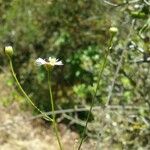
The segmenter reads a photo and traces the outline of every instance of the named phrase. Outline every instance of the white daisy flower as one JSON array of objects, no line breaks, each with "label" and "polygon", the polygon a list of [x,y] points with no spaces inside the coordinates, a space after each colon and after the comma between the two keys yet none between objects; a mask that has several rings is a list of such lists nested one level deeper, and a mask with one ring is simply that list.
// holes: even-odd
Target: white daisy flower
[{"label": "white daisy flower", "polygon": [[49,68],[54,67],[56,65],[63,65],[62,61],[59,61],[59,60],[55,58],[50,57],[47,59],[38,58],[36,61],[36,63],[38,66],[42,66],[43,65]]}]

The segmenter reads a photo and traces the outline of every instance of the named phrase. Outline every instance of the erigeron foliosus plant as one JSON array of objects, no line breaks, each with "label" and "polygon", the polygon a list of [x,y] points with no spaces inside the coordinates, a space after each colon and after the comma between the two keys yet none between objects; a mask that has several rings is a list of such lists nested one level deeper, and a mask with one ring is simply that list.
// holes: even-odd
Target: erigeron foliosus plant
[{"label": "erigeron foliosus plant", "polygon": [[37,111],[41,113],[46,120],[53,121],[50,117],[43,112],[35,105],[31,99],[26,93],[22,87],[19,81],[20,80],[18,80],[13,67],[12,59],[14,52],[12,46],[6,46],[4,49],[4,53],[5,53],[9,60],[9,63],[13,78],[15,79],[16,83],[18,86],[23,95],[26,99]]},{"label": "erigeron foliosus plant", "polygon": [[58,61],[58,59],[49,57],[48,60],[45,60],[41,58],[39,58],[36,60],[36,64],[39,66],[43,66],[42,65],[46,68],[48,75],[48,84],[50,96],[50,100],[52,113],[52,118],[51,118],[46,114],[39,109],[33,102],[31,99],[26,93],[22,87],[19,81],[16,76],[13,66],[12,59],[14,52],[12,46],[6,46],[4,49],[4,53],[5,53],[9,60],[10,67],[12,74],[12,75],[15,80],[15,81],[23,95],[26,99],[36,110],[42,114],[45,119],[52,122],[53,124],[54,129],[59,146],[60,150],[62,150],[62,147],[61,142],[59,136],[57,125],[56,118],[55,120],[55,115],[54,111],[55,111],[53,98],[52,94],[51,85],[51,73],[54,66],[59,65],[63,65],[61,61]]},{"label": "erigeron foliosus plant", "polygon": [[[82,150],[81,149],[83,142],[85,139],[86,134],[89,120],[90,116],[91,113],[94,105],[97,93],[100,86],[100,82],[105,68],[107,63],[107,59],[112,49],[113,45],[113,38],[117,35],[118,31],[118,28],[116,27],[110,27],[109,30],[110,36],[110,40],[106,51],[104,60],[102,66],[102,67],[99,72],[98,74],[98,78],[95,90],[93,93],[93,97],[92,98],[90,107],[87,117],[85,124],[85,126],[82,133],[80,142],[79,143],[78,150]],[[105,104],[107,106],[109,102]]]},{"label": "erigeron foliosus plant", "polygon": [[60,150],[62,150],[62,146],[59,135],[57,124],[55,114],[54,110],[55,111],[53,98],[51,86],[51,73],[54,67],[55,66],[59,66],[63,65],[62,61],[59,61],[59,60],[55,58],[50,57],[47,59],[38,58],[36,61],[36,64],[39,66],[44,66],[47,71],[48,77],[48,83],[50,98],[51,108],[52,112],[53,126],[56,136],[59,146]]},{"label": "erigeron foliosus plant", "polygon": [[[54,67],[55,66],[59,66],[63,65],[63,63],[57,59],[55,58],[50,57],[47,59],[38,58],[36,61],[36,64],[39,66],[44,66],[47,72],[48,76],[48,83],[50,96],[50,100],[52,113],[52,118],[51,118],[47,115],[41,111],[36,107],[32,101],[25,92],[21,86],[16,76],[13,68],[12,61],[11,57],[13,56],[13,49],[11,46],[7,46],[6,48],[5,46],[5,54],[8,56],[12,73],[13,76],[18,86],[27,100],[31,103],[33,107],[39,111],[45,118],[51,121],[52,121],[54,129],[59,146],[60,150],[62,150],[62,146],[61,143],[57,126],[57,124],[54,111],[55,111],[54,104],[51,87],[51,73]],[[91,103],[90,108],[86,121],[84,129],[82,133],[82,135],[81,139],[79,143],[78,150],[80,150],[82,145],[85,138],[85,136],[89,120],[90,115],[92,111],[92,109],[94,105],[96,95],[100,85],[100,81],[105,68],[107,62],[107,58],[112,48],[113,44],[113,37],[117,34],[118,30],[116,27],[111,27],[109,30],[109,31],[111,35],[110,44],[109,42],[108,48],[106,51],[106,53],[102,67],[102,68],[99,72],[98,79],[95,91],[94,90],[93,97]],[[107,103],[106,106],[108,105]]]}]

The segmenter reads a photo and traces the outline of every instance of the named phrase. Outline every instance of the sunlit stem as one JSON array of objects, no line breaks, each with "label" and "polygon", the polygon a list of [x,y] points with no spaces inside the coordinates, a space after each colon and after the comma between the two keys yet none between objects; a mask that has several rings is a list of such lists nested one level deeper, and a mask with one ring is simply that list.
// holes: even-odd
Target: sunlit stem
[{"label": "sunlit stem", "polygon": [[16,82],[16,83],[18,86],[20,90],[27,100],[36,110],[42,114],[44,118],[50,121],[53,121],[50,117],[41,111],[32,101],[26,93],[19,82],[17,78],[13,67],[12,60],[8,55],[10,67],[12,74],[12,75],[14,78]]},{"label": "sunlit stem", "polygon": [[112,49],[112,46],[113,42],[112,44],[113,36],[111,36],[110,42],[107,50],[105,56],[102,66],[102,67],[99,73],[98,78],[98,79],[95,92],[94,92],[92,100],[90,107],[90,109],[88,113],[85,125],[83,132],[81,136],[81,140],[79,144],[78,150],[80,150],[83,142],[84,141],[86,132],[87,132],[87,128],[91,112],[92,112],[92,108],[93,108],[96,97],[100,84],[100,83],[102,76],[103,73],[107,62],[107,58],[109,54],[111,49]]},{"label": "sunlit stem", "polygon": [[55,111],[53,98],[52,94],[51,85],[51,70],[50,69],[46,70],[48,71],[48,83],[50,98],[51,107],[53,122],[53,126],[56,136],[59,146],[60,150],[63,150],[60,139],[58,129],[56,119],[55,114],[54,110]]}]

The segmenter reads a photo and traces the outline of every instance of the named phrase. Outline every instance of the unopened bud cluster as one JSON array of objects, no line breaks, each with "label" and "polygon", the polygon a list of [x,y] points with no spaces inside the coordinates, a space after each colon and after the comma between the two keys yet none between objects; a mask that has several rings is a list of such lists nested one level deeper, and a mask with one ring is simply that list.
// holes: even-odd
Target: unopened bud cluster
[{"label": "unopened bud cluster", "polygon": [[14,52],[13,53],[13,49],[12,46],[6,46],[4,49],[5,54],[10,57],[12,56]]},{"label": "unopened bud cluster", "polygon": [[109,30],[110,33],[114,34],[118,33],[118,28],[116,27],[110,27]]}]

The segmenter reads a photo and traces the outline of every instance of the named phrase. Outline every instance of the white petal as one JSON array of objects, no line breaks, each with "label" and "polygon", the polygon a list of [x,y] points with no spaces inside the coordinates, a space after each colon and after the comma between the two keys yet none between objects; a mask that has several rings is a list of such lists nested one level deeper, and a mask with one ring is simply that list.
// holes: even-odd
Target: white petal
[{"label": "white petal", "polygon": [[40,58],[39,57],[36,61],[36,63],[39,67],[40,66],[47,63],[46,62],[44,59]]},{"label": "white petal", "polygon": [[49,56],[48,61],[51,61],[52,57],[50,57]]},{"label": "white petal", "polygon": [[54,64],[57,65],[63,65],[62,61],[58,61]]}]

